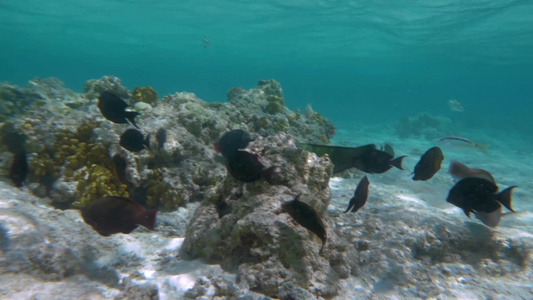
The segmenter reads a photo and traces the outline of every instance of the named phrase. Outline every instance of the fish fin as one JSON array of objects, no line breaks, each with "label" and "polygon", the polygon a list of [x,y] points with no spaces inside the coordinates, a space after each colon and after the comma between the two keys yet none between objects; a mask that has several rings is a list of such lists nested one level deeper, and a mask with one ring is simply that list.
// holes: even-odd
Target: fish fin
[{"label": "fish fin", "polygon": [[322,242],[322,244],[321,249],[320,249],[318,254],[320,255],[322,254],[325,247],[326,241],[326,240],[325,238]]},{"label": "fish fin", "polygon": [[468,175],[470,168],[469,168],[465,165],[457,161],[453,160],[452,159],[449,166],[448,173],[454,177],[459,178],[463,178],[468,177]]},{"label": "fish fin", "polygon": [[342,213],[346,213],[353,207],[352,200],[354,200],[354,198],[352,198],[350,199],[347,209]]},{"label": "fish fin", "polygon": [[404,170],[402,166],[402,163],[403,159],[407,156],[401,156],[396,158],[392,160],[391,160],[390,164],[395,167],[401,170]]},{"label": "fish fin", "polygon": [[141,114],[137,112],[127,111],[125,113],[125,117],[129,120],[132,125],[139,129],[135,122],[135,117]]},{"label": "fish fin", "polygon": [[497,201],[501,203],[503,205],[508,209],[513,212],[514,212],[511,205],[512,199],[512,190],[518,186],[512,186],[510,187],[509,187],[504,190],[497,195]]},{"label": "fish fin", "polygon": [[487,148],[491,145],[479,144],[476,143],[475,146],[476,147],[486,155],[490,155],[489,154],[487,150]]},{"label": "fish fin", "polygon": [[148,134],[144,141],[143,142],[143,143],[146,147],[147,149],[151,150],[150,145],[150,134]]},{"label": "fish fin", "polygon": [[218,142],[216,142],[213,144],[215,152],[220,153],[221,153],[220,146]]},{"label": "fish fin", "polygon": [[466,216],[470,218],[470,211],[466,209],[463,209],[463,213],[464,212]]}]

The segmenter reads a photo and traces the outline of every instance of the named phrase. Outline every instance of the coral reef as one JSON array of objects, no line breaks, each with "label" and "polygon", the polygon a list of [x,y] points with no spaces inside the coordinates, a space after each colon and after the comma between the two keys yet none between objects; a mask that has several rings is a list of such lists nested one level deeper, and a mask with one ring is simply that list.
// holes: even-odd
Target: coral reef
[{"label": "coral reef", "polygon": [[[337,267],[346,264],[344,260],[346,256],[335,232],[335,228],[325,212],[330,200],[330,194],[328,183],[333,168],[327,157],[319,158],[314,154],[296,148],[290,136],[278,134],[264,138],[258,138],[248,146],[254,153],[263,153],[263,159],[279,169],[274,180],[278,184],[272,185],[264,181],[244,185],[229,176],[207,194],[207,200],[200,205],[188,226],[185,240],[182,249],[182,254],[192,258],[201,258],[210,263],[219,263],[226,269],[237,273],[240,281],[252,290],[271,296],[279,296],[280,292],[279,288],[290,281],[301,289],[308,290],[317,296],[326,297],[334,296],[338,291],[338,279],[349,276],[349,271]],[[287,214],[282,212],[280,207],[283,202],[291,200],[300,192],[304,201],[315,209],[329,226],[325,257],[318,254],[321,244],[317,237],[298,224]]]},{"label": "coral reef", "polygon": [[93,79],[89,80],[84,84],[84,88],[83,90],[87,99],[94,99],[98,98],[99,94],[104,91],[109,91],[118,96],[124,99],[129,97],[129,93],[128,89],[123,86],[120,79],[116,77],[110,76],[105,76],[100,79]]},{"label": "coral reef", "polygon": [[395,129],[397,135],[403,138],[416,137],[421,137],[429,140],[433,140],[450,134],[452,131],[452,124],[451,120],[445,117],[434,116],[426,113],[423,113],[413,117],[403,117],[397,124]]},{"label": "coral reef", "polygon": [[158,101],[157,93],[152,87],[148,86],[144,87],[137,87],[132,91],[131,95],[131,99],[134,103],[139,102],[144,102],[151,105],[152,106],[156,105]]}]

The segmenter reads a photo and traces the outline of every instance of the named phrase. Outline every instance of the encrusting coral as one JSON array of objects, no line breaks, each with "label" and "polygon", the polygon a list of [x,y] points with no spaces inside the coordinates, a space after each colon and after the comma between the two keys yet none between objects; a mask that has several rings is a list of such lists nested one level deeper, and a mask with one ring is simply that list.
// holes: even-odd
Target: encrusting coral
[{"label": "encrusting coral", "polygon": [[157,104],[158,100],[157,93],[152,87],[148,86],[144,87],[137,87],[132,91],[131,95],[131,99],[134,103],[139,102],[144,102],[149,104],[153,106]]}]

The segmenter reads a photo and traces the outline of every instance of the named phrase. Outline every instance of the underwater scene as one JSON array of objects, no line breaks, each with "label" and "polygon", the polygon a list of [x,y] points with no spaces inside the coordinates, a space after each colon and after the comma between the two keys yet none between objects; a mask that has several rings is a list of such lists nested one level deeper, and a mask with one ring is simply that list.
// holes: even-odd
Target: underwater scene
[{"label": "underwater scene", "polygon": [[199,299],[203,300],[412,299],[533,299],[533,2],[521,0],[348,1],[318,0],[215,1],[119,0],[0,1],[0,299]]}]

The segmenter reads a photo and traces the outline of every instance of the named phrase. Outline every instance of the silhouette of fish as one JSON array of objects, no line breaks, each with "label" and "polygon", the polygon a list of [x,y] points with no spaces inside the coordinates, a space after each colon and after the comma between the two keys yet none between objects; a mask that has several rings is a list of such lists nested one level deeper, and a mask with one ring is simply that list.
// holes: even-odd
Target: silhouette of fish
[{"label": "silhouette of fish", "polygon": [[232,158],[226,161],[226,165],[227,169],[231,176],[240,181],[245,182],[253,182],[263,178],[269,182],[271,182],[272,173],[274,172],[275,168],[274,166],[267,168],[265,166],[260,160],[259,155],[250,152],[246,150],[238,150],[236,153],[231,155]]},{"label": "silhouette of fish", "polygon": [[354,158],[362,154],[372,150],[376,148],[376,146],[372,144],[362,146],[358,147],[347,147],[326,145],[322,145],[302,143],[295,143],[299,148],[307,151],[312,152],[320,156],[327,154],[334,166],[333,171],[333,175],[355,167],[354,162]]},{"label": "silhouette of fish", "polygon": [[431,179],[440,169],[444,156],[442,150],[438,147],[432,147],[423,154],[419,161],[416,165],[413,173],[414,175],[412,179],[416,181],[417,180],[421,180],[423,181]]},{"label": "silhouette of fish", "polygon": [[479,144],[473,141],[463,137],[457,136],[446,136],[448,137],[441,138],[438,142],[442,144],[443,145],[455,147],[470,148],[476,148],[481,151],[485,154],[488,155],[488,153],[487,149],[490,145]]},{"label": "silhouette of fish", "polygon": [[322,246],[319,252],[319,255],[323,251],[327,238],[327,233],[324,224],[322,220],[318,214],[312,207],[307,204],[303,202],[299,201],[300,194],[293,200],[282,203],[282,209],[286,212],[299,224],[305,228],[312,232],[320,238],[322,242]]},{"label": "silhouette of fish", "polygon": [[108,91],[105,91],[100,94],[98,103],[97,105],[101,112],[104,117],[109,120],[115,123],[123,124],[127,124],[129,120],[129,122],[138,129],[138,127],[135,122],[135,117],[141,114],[137,112],[133,112],[124,110],[129,106],[123,99]]},{"label": "silhouette of fish", "polygon": [[124,156],[118,153],[116,153],[112,158],[113,163],[113,167],[112,169],[115,174],[120,181],[121,182],[125,184],[129,184],[129,181],[126,174],[127,165],[128,165],[126,160]]},{"label": "silhouette of fish", "polygon": [[468,177],[463,179],[462,179],[454,185],[450,191],[446,200],[450,203],[462,209],[467,216],[470,217],[470,213],[491,213],[501,209],[501,204],[511,211],[514,211],[511,206],[512,196],[512,191],[516,186],[509,187],[498,194],[498,187],[492,182],[482,178]]},{"label": "silhouette of fish", "polygon": [[161,149],[164,148],[164,145],[167,139],[167,133],[166,129],[162,128],[161,128],[156,132],[156,136],[155,136],[158,143],[158,147]]},{"label": "silhouette of fish", "polygon": [[121,135],[119,144],[124,148],[131,152],[140,152],[146,148],[150,149],[149,134],[145,139],[142,133],[135,129],[128,129]]},{"label": "silhouette of fish", "polygon": [[214,144],[215,151],[222,154],[226,159],[231,159],[238,154],[238,149],[244,149],[248,146],[249,142],[253,141],[247,132],[241,129],[236,129],[225,133],[219,140],[219,141]]},{"label": "silhouette of fish", "polygon": [[14,154],[25,150],[25,144],[27,137],[25,134],[23,134],[10,130],[14,130],[14,128],[7,128],[8,132],[5,133],[2,137],[2,143],[7,146],[8,151]]},{"label": "silhouette of fish", "polygon": [[81,214],[85,222],[101,235],[106,236],[117,233],[130,233],[140,225],[154,231],[154,227],[157,210],[149,210],[127,198],[115,196],[110,196],[98,199],[91,202],[81,209]]},{"label": "silhouette of fish", "polygon": [[473,177],[485,179],[495,184],[496,182],[494,178],[491,173],[485,170],[481,169],[474,169],[470,168],[463,164],[457,161],[451,161],[448,172],[454,177],[461,179],[469,177]]},{"label": "silhouette of fish", "polygon": [[362,171],[368,173],[375,173],[380,174],[385,172],[389,170],[393,166],[399,169],[403,170],[402,165],[402,160],[407,156],[402,156],[395,158],[389,153],[384,151],[378,150],[374,144],[364,146],[364,150],[359,154],[353,158],[353,166]]},{"label": "silhouette of fish", "polygon": [[354,192],[354,196],[350,199],[348,207],[344,212],[345,213],[349,211],[352,213],[357,212],[360,208],[364,206],[367,200],[368,196],[368,188],[370,183],[366,175],[360,181],[357,186]]},{"label": "silhouette of fish", "polygon": [[27,177],[29,170],[27,159],[26,150],[22,150],[14,154],[10,169],[9,176],[13,184],[17,187],[22,187]]}]

